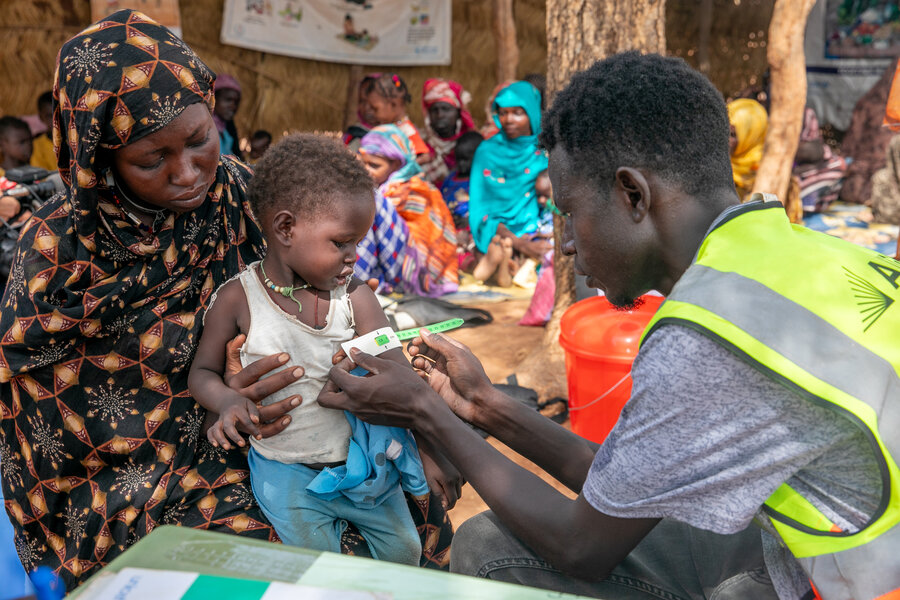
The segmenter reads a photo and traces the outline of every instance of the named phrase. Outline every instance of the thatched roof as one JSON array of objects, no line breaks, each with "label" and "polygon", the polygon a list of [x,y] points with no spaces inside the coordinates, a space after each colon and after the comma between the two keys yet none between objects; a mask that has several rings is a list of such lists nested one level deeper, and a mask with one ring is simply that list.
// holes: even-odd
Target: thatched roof
[{"label": "thatched roof", "polygon": [[[223,0],[182,0],[180,4],[184,39],[216,72],[230,72],[245,87],[237,125],[244,136],[256,129],[267,129],[276,134],[286,130],[339,130],[343,126],[345,102],[354,68],[348,65],[299,59],[226,46],[219,42]],[[5,0],[0,34],[0,114],[34,114],[36,97],[51,86],[57,52],[62,43],[90,22],[90,0]],[[485,118],[484,104],[495,85],[495,55],[490,23],[490,2],[483,0],[453,0],[452,64],[448,66],[403,67],[395,69],[406,81],[414,98],[409,111],[414,121],[421,122],[421,87],[426,78],[438,76],[459,80],[473,95],[472,113],[479,125]],[[710,39],[710,78],[728,95],[748,85],[765,70],[765,48],[757,34],[766,31],[774,0],[713,0],[714,14]],[[545,0],[515,0],[518,45],[520,49],[519,75],[546,72]],[[697,0],[667,0],[667,34],[669,53],[681,56],[697,66]],[[369,70],[357,68],[355,74]]]}]

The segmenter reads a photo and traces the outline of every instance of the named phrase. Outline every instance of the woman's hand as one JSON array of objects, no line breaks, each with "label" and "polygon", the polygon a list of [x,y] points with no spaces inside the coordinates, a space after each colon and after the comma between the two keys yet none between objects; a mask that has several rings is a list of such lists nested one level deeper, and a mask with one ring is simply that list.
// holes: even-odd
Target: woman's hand
[{"label": "woman's hand", "polygon": [[229,387],[256,405],[259,425],[255,432],[243,427],[239,427],[244,431],[264,438],[273,436],[286,428],[291,421],[291,416],[286,414],[301,404],[302,398],[298,395],[291,396],[280,401],[266,406],[259,406],[260,402],[269,395],[284,388],[302,377],[304,373],[302,367],[283,370],[260,381],[262,376],[283,365],[289,360],[289,355],[284,353],[267,356],[242,368],[240,358],[240,349],[246,338],[245,334],[240,334],[227,344],[224,380]]},{"label": "woman's hand", "polygon": [[411,364],[424,375],[432,389],[440,395],[457,416],[468,422],[479,425],[479,408],[476,403],[478,399],[488,396],[493,387],[481,364],[467,346],[453,339],[439,334],[431,333],[421,328],[419,336],[413,339],[408,348],[409,353],[413,358]]}]

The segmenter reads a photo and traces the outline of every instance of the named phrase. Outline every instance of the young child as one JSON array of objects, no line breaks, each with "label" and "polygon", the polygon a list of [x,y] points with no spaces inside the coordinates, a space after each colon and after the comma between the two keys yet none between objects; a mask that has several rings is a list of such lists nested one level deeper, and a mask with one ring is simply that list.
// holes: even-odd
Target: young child
[{"label": "young child", "polygon": [[459,269],[470,273],[475,264],[475,245],[471,233],[468,215],[469,185],[471,168],[475,152],[478,146],[484,139],[478,131],[470,131],[463,134],[457,142],[454,152],[457,168],[449,173],[442,185],[441,190],[442,195],[453,216],[454,224],[456,228],[457,246]]},{"label": "young child", "polygon": [[[249,456],[252,489],[259,505],[285,544],[339,552],[341,535],[348,521],[354,524],[366,540],[375,558],[418,566],[422,546],[402,490],[421,496],[429,491],[415,442],[409,430],[366,425],[348,413],[323,408],[316,403],[341,342],[389,325],[372,290],[352,276],[357,244],[373,224],[375,206],[371,181],[364,167],[337,141],[314,135],[291,135],[272,147],[257,165],[248,190],[249,200],[268,241],[268,255],[216,290],[205,316],[205,325],[189,378],[190,391],[201,405],[219,416],[207,433],[212,444],[228,449],[245,444],[236,427],[251,432]],[[290,354],[284,368],[306,370],[304,378],[267,398],[264,405],[299,394],[303,402],[291,412],[291,424],[282,432],[265,440],[259,436],[259,414],[253,402],[234,392],[223,381],[226,343],[240,333],[248,336],[240,352],[243,366],[276,352]],[[408,365],[399,347],[380,355]]]},{"label": "young child", "polygon": [[38,97],[37,104],[38,115],[40,120],[47,129],[43,132],[33,137],[33,150],[30,163],[33,166],[47,170],[52,172],[57,170],[57,164],[52,142],[52,91],[46,91]]},{"label": "young child", "polygon": [[535,192],[540,210],[540,222],[538,234],[544,237],[550,236],[552,240],[553,230],[552,193],[552,188],[548,170],[544,169],[540,173],[535,181]]},{"label": "young child", "polygon": [[0,176],[4,175],[7,170],[28,166],[31,158],[32,150],[32,138],[31,131],[26,122],[12,116],[0,117],[0,153],[3,157],[0,161]]},{"label": "young child", "polygon": [[405,83],[401,77],[394,73],[378,73],[364,79],[360,88],[360,96],[361,102],[360,113],[364,121],[372,126],[393,124],[398,127],[409,140],[419,163],[426,162],[432,158],[428,147],[418,130],[407,115],[407,106],[411,100],[411,96]]},{"label": "young child", "polygon": [[265,130],[256,130],[250,138],[250,151],[248,157],[248,161],[250,165],[257,163],[270,146],[272,141],[272,134]]},{"label": "young child", "polygon": [[469,179],[472,163],[476,149],[483,140],[481,134],[475,131],[469,131],[460,137],[454,150],[457,166],[455,170],[451,171],[443,183],[441,191],[447,205],[453,215],[457,230],[468,229],[468,213]]}]

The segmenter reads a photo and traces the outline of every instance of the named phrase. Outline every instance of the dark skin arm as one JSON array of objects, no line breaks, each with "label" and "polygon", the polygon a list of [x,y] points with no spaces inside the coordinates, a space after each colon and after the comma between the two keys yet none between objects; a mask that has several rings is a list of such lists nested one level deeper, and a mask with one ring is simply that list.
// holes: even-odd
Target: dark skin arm
[{"label": "dark skin arm", "polygon": [[[353,359],[375,375],[359,379],[346,372],[347,363],[334,368],[331,377],[336,385],[318,399],[323,405],[344,408],[371,422],[416,428],[440,447],[508,528],[528,546],[564,573],[584,579],[601,580],[618,564],[657,523],[658,519],[623,519],[610,516],[594,509],[581,494],[574,501],[561,494],[534,474],[510,461],[456,417],[447,402],[419,378],[413,377],[393,363],[359,353]],[[491,425],[487,411],[478,411],[484,424]],[[572,444],[572,454],[579,457],[583,449],[578,444]],[[532,443],[545,440],[532,433]]]},{"label": "dark skin arm", "polygon": [[[206,314],[204,331],[201,337],[188,379],[189,387],[194,398],[209,411],[208,421],[212,421],[207,431],[207,437],[214,445],[229,449],[234,445],[243,447],[246,443],[239,429],[261,439],[265,431],[259,427],[270,418],[277,417],[284,407],[268,410],[263,414],[256,403],[266,396],[257,397],[261,392],[279,389],[302,376],[302,368],[289,369],[287,376],[278,381],[265,380],[266,385],[255,381],[254,375],[257,370],[261,371],[266,365],[253,365],[230,377],[226,375],[226,348],[233,339],[249,328],[249,311],[241,285],[235,280],[222,287],[217,294],[217,300]],[[285,353],[274,356],[276,366],[284,365],[289,358]],[[281,430],[290,420],[286,417],[267,430]],[[290,408],[299,405],[301,398],[293,397],[286,400]],[[272,362],[270,357],[264,361]]]},{"label": "dark skin arm", "polygon": [[[439,496],[445,509],[453,508],[460,495],[462,483],[458,472],[453,465],[422,436],[413,431],[420,453],[429,487]],[[357,334],[362,335],[381,328],[391,326],[371,287],[354,278],[348,289],[353,309]],[[400,348],[395,348],[378,355],[413,372],[411,365]]]},{"label": "dark skin arm", "polygon": [[[459,417],[489,432],[500,441],[536,464],[574,492],[579,493],[599,445],[575,434],[496,389],[491,383],[478,360],[465,345],[447,336],[431,334],[415,338],[408,347],[413,359],[413,365],[422,372],[432,389],[437,392]],[[533,443],[537,439],[541,440],[540,444]]]},{"label": "dark skin arm", "polygon": [[532,238],[531,236],[525,236],[519,237],[514,234],[501,222],[497,228],[497,234],[503,238],[508,238],[512,240],[514,250],[522,255],[540,262],[546,252],[552,248],[552,243],[545,238],[541,237]]}]

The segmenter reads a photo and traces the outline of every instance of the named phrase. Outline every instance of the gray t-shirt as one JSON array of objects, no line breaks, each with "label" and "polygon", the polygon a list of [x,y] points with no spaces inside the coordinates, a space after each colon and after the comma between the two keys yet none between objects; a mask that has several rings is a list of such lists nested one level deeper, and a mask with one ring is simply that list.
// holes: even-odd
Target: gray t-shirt
[{"label": "gray t-shirt", "polygon": [[[595,457],[583,490],[586,499],[600,512],[623,518],[672,518],[704,530],[725,534],[741,531],[757,516],[766,529],[774,533],[759,507],[785,480],[845,531],[859,530],[876,510],[881,494],[881,480],[875,457],[862,432],[848,419],[827,408],[816,406],[791,388],[769,378],[708,337],[686,327],[671,324],[652,334],[633,364],[633,391],[617,424]],[[791,555],[764,532],[764,549],[767,567],[780,598],[784,600],[799,598],[809,589],[808,581]]]}]

